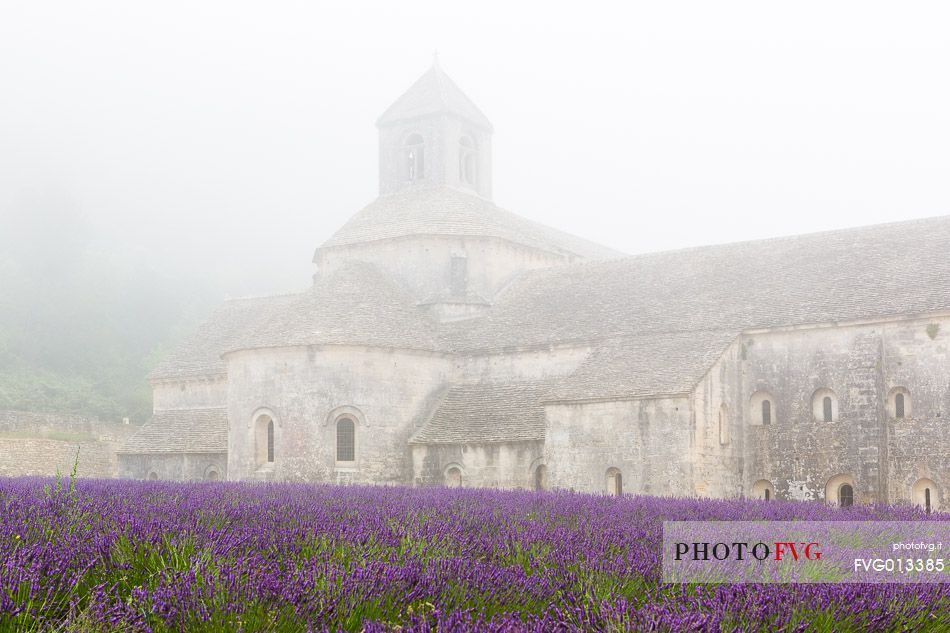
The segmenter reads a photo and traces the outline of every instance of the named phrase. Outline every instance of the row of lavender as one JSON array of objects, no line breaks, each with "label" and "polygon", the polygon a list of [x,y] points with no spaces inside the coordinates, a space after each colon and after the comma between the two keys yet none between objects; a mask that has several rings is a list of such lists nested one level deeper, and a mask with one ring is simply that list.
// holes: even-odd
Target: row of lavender
[{"label": "row of lavender", "polygon": [[248,631],[661,630],[950,630],[950,587],[943,585],[749,585],[690,587],[660,584],[660,546],[663,519],[794,520],[950,520],[950,516],[926,516],[911,508],[865,507],[837,510],[816,504],[602,497],[576,494],[406,488],[86,481],[58,490],[42,479],[0,479],[0,630]]}]

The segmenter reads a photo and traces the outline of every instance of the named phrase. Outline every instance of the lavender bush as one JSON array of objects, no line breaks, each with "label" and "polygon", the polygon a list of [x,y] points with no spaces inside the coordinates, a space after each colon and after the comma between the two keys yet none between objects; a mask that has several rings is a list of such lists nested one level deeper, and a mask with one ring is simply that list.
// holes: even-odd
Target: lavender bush
[{"label": "lavender bush", "polygon": [[817,503],[691,500],[641,497],[614,498],[578,494],[406,488],[107,481],[80,480],[75,487],[53,486],[47,479],[0,479],[0,629],[20,631],[506,631],[748,631],[893,631],[950,630],[950,585],[664,585],[659,582],[663,519],[782,520],[950,520],[948,515],[927,516],[909,507],[856,507],[840,511]]}]

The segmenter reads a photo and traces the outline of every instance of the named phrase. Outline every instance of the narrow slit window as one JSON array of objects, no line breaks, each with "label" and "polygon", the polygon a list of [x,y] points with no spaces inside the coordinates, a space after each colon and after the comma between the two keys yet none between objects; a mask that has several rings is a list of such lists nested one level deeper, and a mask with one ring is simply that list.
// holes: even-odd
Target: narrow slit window
[{"label": "narrow slit window", "polygon": [[275,437],[274,430],[274,424],[273,420],[269,420],[267,428],[267,462],[275,462],[275,452],[274,441]]},{"label": "narrow slit window", "polygon": [[406,139],[404,150],[404,166],[403,170],[404,176],[408,181],[416,181],[424,178],[425,174],[425,145],[422,136],[418,134],[412,134]]},{"label": "narrow slit window", "polygon": [[771,402],[768,400],[762,400],[762,421],[763,425],[769,425],[771,422]]},{"label": "narrow slit window", "polygon": [[832,400],[830,396],[825,396],[823,399],[823,418],[825,422],[831,422],[833,419],[833,411]]}]

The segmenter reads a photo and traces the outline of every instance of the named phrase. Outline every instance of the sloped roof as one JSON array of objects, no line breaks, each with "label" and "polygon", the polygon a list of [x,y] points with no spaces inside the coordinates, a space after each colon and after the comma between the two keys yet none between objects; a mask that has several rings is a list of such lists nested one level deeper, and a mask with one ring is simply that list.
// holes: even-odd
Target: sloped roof
[{"label": "sloped roof", "polygon": [[381,240],[423,235],[434,235],[468,237],[492,237],[529,247],[554,253],[593,259],[602,259],[622,256],[619,252],[532,221],[500,208],[490,201],[472,193],[447,186],[419,186],[380,196],[354,216],[328,240],[322,245],[323,249]]},{"label": "sloped roof", "polygon": [[437,324],[416,307],[414,297],[372,264],[352,261],[335,272],[316,278],[313,288],[282,302],[279,310],[269,310],[266,315],[220,349],[219,353],[243,349],[320,344],[346,344],[431,350],[436,348]]},{"label": "sloped roof", "polygon": [[[700,354],[700,331],[738,332],[749,329],[824,323],[950,310],[950,216],[845,230],[640,255],[604,262],[587,262],[526,273],[503,293],[485,318],[444,325],[442,333],[446,344],[457,350],[485,350],[652,336],[658,342],[667,337]],[[697,333],[693,344],[689,336],[679,337],[680,333]]]},{"label": "sloped roof", "polygon": [[228,448],[228,425],[226,407],[221,407],[161,411],[154,413],[147,423],[143,426],[118,449],[118,453],[225,453]]},{"label": "sloped roof", "polygon": [[[950,311],[950,216],[829,232],[641,255],[608,261],[580,263],[526,273],[508,287],[483,317],[437,325],[415,306],[415,299],[371,264],[354,264],[318,281],[312,292],[226,303],[196,335],[162,364],[155,374],[177,376],[225,371],[220,354],[240,348],[329,343],[356,344],[462,353],[569,344],[591,346],[592,354],[573,375],[560,379],[543,398],[569,400],[673,394],[688,391],[740,332],[747,330]],[[459,387],[446,402],[442,416],[459,402],[487,402],[486,398],[520,398],[526,388],[522,384],[509,393],[496,386],[483,390]]]},{"label": "sloped roof", "polygon": [[447,113],[455,114],[491,132],[492,126],[488,119],[468,96],[464,94],[454,81],[446,75],[436,63],[424,74],[379,117],[376,126],[383,126],[395,122],[432,114]]},{"label": "sloped roof", "polygon": [[642,336],[610,339],[598,342],[588,357],[574,373],[559,380],[544,397],[544,401],[578,401],[596,399],[619,399],[679,395],[689,393],[739,333],[732,330],[679,332],[662,335],[650,334]]},{"label": "sloped roof", "polygon": [[450,388],[432,415],[411,438],[410,443],[433,444],[466,444],[544,440],[544,411],[541,398],[551,389],[552,381],[539,381],[499,384],[479,383],[455,385]]},{"label": "sloped roof", "polygon": [[221,357],[223,351],[230,348],[249,331],[254,331],[270,317],[281,312],[298,301],[298,295],[289,294],[254,298],[231,299],[224,302],[193,334],[170,351],[149,375],[150,380],[185,379],[189,378],[222,375],[226,373],[225,364]]}]

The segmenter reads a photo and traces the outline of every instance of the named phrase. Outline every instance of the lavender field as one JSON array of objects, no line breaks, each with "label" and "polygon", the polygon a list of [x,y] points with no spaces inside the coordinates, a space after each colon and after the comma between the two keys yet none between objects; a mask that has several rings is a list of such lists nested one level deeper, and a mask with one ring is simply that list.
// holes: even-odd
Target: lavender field
[{"label": "lavender field", "polygon": [[840,511],[817,503],[709,501],[480,490],[105,481],[80,481],[57,488],[55,481],[25,478],[0,480],[0,630],[35,631],[601,631],[647,630],[676,631],[893,631],[950,630],[950,587],[934,585],[748,585],[693,586],[660,584],[661,521],[665,519],[869,520],[884,519],[950,520],[950,516],[925,516],[910,508],[858,507]]}]

